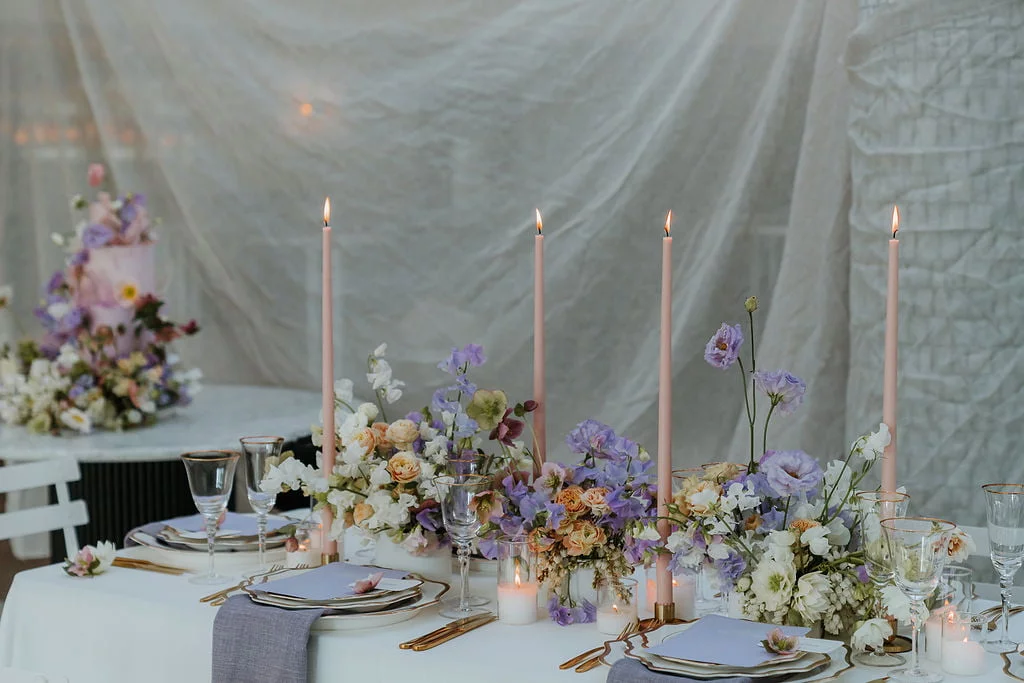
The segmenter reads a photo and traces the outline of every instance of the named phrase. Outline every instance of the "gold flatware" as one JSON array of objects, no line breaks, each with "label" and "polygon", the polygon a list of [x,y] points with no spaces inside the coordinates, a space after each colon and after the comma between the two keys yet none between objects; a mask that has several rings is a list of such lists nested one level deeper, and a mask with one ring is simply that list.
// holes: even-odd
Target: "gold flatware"
[{"label": "gold flatware", "polygon": [[574,667],[602,650],[604,646],[610,647],[613,642],[624,640],[632,632],[633,622],[624,627],[620,633],[616,638],[606,641],[602,644],[573,657],[559,665],[559,670],[565,670]]},{"label": "gold flatware", "polygon": [[612,643],[623,641],[642,630],[642,624],[638,621],[633,621],[624,628],[622,633],[616,638],[605,642],[603,646],[593,655],[574,668],[577,673],[583,673],[599,666],[602,662],[604,657],[610,654]]},{"label": "gold flatware", "polygon": [[484,613],[462,618],[448,623],[443,626],[428,633],[408,641],[399,644],[399,649],[412,649],[414,645],[434,639],[452,630],[491,615],[488,613]]},{"label": "gold flatware", "polygon": [[241,581],[237,584],[228,588],[219,590],[209,595],[201,597],[198,601],[203,602],[209,602],[221,597],[226,596],[232,592],[239,590],[248,585],[257,578],[264,575],[269,576],[273,574],[279,573],[285,570],[284,565],[274,565],[266,572],[256,574]]},{"label": "gold flatware", "polygon": [[113,561],[111,565],[124,568],[140,569],[162,573],[178,575],[186,573],[185,569],[178,567],[156,563],[146,560],[117,556]]},{"label": "gold flatware", "polygon": [[411,650],[418,652],[428,650],[450,641],[471,631],[493,622],[497,619],[497,614],[489,613],[482,618],[454,628],[436,638],[415,644]]},{"label": "gold flatware", "polygon": [[[283,568],[276,571],[272,571],[261,575],[256,575],[245,582],[242,588],[250,586],[254,583],[256,578],[260,578],[259,583],[266,583],[272,575],[282,573],[289,570],[302,570],[312,568],[312,565],[300,564],[292,568]],[[224,604],[230,595],[230,590],[207,603],[211,606],[219,607]]]}]

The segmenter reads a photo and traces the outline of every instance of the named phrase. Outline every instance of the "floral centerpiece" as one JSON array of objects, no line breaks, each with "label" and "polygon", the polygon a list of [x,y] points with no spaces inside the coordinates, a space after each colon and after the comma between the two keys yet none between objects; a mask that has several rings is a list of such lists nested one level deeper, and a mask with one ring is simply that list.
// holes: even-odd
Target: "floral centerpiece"
[{"label": "floral centerpiece", "polygon": [[[327,473],[289,458],[271,465],[261,485],[266,492],[299,489],[315,498],[318,507],[328,506],[335,515],[331,535],[338,538],[351,525],[371,534],[382,534],[415,556],[429,553],[446,541],[433,477],[445,473],[450,459],[472,460],[483,474],[515,473],[532,468],[533,457],[519,437],[524,429],[523,416],[535,408],[533,401],[510,405],[503,390],[478,389],[469,376],[469,369],[485,364],[483,348],[473,344],[455,350],[437,366],[453,377],[451,384],[435,391],[430,405],[389,423],[386,408],[401,398],[403,383],[393,378],[393,370],[385,358],[386,344],[382,344],[369,356],[366,377],[375,400],[355,405],[352,380],[341,380],[335,385],[337,453],[333,472]],[[313,430],[314,445],[322,446],[322,426]]]},{"label": "floral centerpiece", "polygon": [[[196,321],[178,325],[162,316],[163,303],[155,294],[150,250],[154,237],[143,194],[129,194],[116,199],[101,191],[93,203],[76,196],[73,207],[86,210],[88,217],[79,224],[71,238],[55,234],[54,241],[68,249],[66,267],[52,276],[47,284],[43,301],[34,313],[46,330],[42,340],[29,340],[0,349],[0,421],[27,426],[32,432],[60,434],[66,430],[87,433],[96,427],[119,430],[154,424],[161,409],[188,404],[199,388],[200,370],[184,368],[169,346],[176,339],[198,333]],[[89,172],[90,184],[97,188],[103,181],[103,167],[93,164]]]},{"label": "floral centerpiece", "polygon": [[[848,633],[858,620],[873,613],[877,593],[866,577],[857,531],[858,510],[853,497],[890,440],[884,423],[874,434],[857,439],[845,458],[833,460],[823,469],[815,459],[800,450],[774,450],[768,448],[768,426],[773,416],[792,414],[802,403],[806,387],[802,380],[789,372],[758,370],[752,347],[748,371],[740,355],[744,338],[742,326],[723,324],[707,344],[704,357],[710,365],[728,372],[735,364],[743,375],[744,401],[750,432],[750,457],[745,464],[721,463],[684,479],[673,497],[669,515],[675,527],[666,544],[674,566],[704,567],[715,575],[736,600],[745,617],[759,621],[792,625],[821,625],[828,634]],[[746,301],[750,335],[754,334],[755,297]],[[762,430],[758,431],[758,406],[768,401]]]},{"label": "floral centerpiece", "polygon": [[554,589],[548,607],[552,619],[561,625],[594,621],[596,614],[594,604],[573,594],[570,577],[581,569],[593,569],[593,587],[606,582],[623,591],[621,579],[633,572],[632,563],[642,551],[644,542],[638,538],[654,514],[651,458],[637,443],[617,435],[609,426],[587,419],[578,425],[565,440],[573,454],[581,456],[577,466],[565,466],[552,462],[545,463],[538,478],[529,486],[523,477],[512,474],[505,477],[500,488],[484,497],[477,506],[485,520],[480,547],[486,556],[494,556],[493,543],[499,535],[514,536],[525,535],[532,550],[538,554],[538,578]]}]

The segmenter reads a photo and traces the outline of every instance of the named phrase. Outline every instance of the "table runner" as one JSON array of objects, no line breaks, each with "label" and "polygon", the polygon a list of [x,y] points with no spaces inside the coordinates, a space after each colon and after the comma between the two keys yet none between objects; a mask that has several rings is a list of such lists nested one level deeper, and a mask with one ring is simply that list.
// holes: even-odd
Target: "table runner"
[{"label": "table runner", "polygon": [[[648,670],[643,664],[636,660],[627,658],[616,662],[612,667],[607,678],[607,683],[707,683],[682,676],[659,673]],[[752,683],[752,679],[748,677],[717,678],[714,683]]]},{"label": "table runner", "polygon": [[322,615],[324,610],[288,610],[253,603],[248,596],[237,595],[230,598],[219,609],[214,622],[212,661],[212,683],[306,683],[308,679],[307,645],[312,624]]}]

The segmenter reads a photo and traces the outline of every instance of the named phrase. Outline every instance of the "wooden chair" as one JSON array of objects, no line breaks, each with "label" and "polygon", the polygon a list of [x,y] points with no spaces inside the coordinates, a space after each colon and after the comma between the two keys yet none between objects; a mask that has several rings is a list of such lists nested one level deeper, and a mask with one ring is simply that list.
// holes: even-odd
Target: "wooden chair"
[{"label": "wooden chair", "polygon": [[56,492],[57,504],[0,513],[0,541],[17,537],[62,529],[64,533],[66,556],[71,557],[79,550],[76,527],[87,523],[89,518],[85,501],[71,501],[67,483],[81,478],[78,462],[69,458],[57,459],[27,463],[11,464],[0,467],[0,494],[53,485]]}]

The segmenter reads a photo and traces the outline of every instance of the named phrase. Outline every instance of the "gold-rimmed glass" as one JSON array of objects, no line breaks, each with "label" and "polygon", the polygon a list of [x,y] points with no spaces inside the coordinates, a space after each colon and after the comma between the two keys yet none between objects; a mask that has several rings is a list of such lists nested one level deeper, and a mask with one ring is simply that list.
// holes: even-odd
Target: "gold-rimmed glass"
[{"label": "gold-rimmed glass", "polygon": [[981,487],[986,496],[987,512],[987,523],[991,562],[1000,576],[1001,602],[1002,613],[999,635],[985,641],[985,649],[996,654],[1017,650],[1018,643],[1009,638],[1008,623],[1014,577],[1024,562],[1024,484],[1014,483],[993,483]]},{"label": "gold-rimmed glass", "polygon": [[[901,492],[877,491],[857,492],[855,499],[858,505],[860,534],[866,573],[878,592],[879,598],[877,609],[881,614],[881,590],[893,581],[894,569],[892,565],[888,542],[883,533],[880,523],[882,519],[901,517],[906,516],[911,496]],[[896,666],[904,663],[905,659],[898,654],[885,652],[882,648],[870,652],[860,653],[853,656],[854,662],[870,666],[883,667]]]},{"label": "gold-rimmed glass", "polygon": [[462,618],[480,612],[469,602],[468,575],[470,554],[472,543],[482,525],[482,521],[477,511],[477,497],[491,489],[492,481],[489,477],[476,474],[464,474],[462,475],[444,475],[433,479],[441,509],[445,528],[449,537],[456,546],[460,569],[460,591],[457,601],[445,602],[440,615],[455,619]]},{"label": "gold-rimmed glass", "polygon": [[192,583],[207,585],[219,584],[228,581],[227,577],[216,574],[214,566],[214,546],[218,519],[225,510],[232,491],[235,470],[240,453],[233,451],[198,451],[182,454],[181,459],[185,467],[192,496],[195,504],[204,519],[208,545],[208,570],[206,574],[194,576],[188,580]]},{"label": "gold-rimmed glass", "polygon": [[950,521],[924,517],[882,518],[880,525],[889,547],[894,583],[911,602],[912,638],[912,655],[910,667],[894,670],[890,675],[891,679],[908,683],[938,683],[943,680],[942,674],[922,670],[919,661],[918,633],[920,625],[920,613],[927,611],[924,606],[925,599],[937,588],[948,554],[949,537],[956,528]]},{"label": "gold-rimmed glass", "polygon": [[265,569],[265,556],[268,516],[276,501],[276,492],[266,492],[261,487],[261,483],[271,465],[279,461],[285,439],[278,436],[249,436],[240,438],[240,443],[245,456],[245,466],[247,493],[249,502],[257,516],[258,546],[258,559],[260,570]]}]

